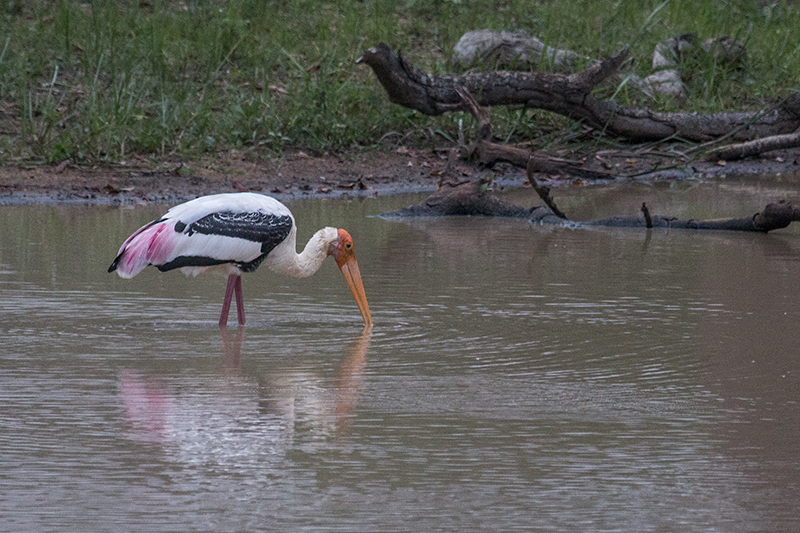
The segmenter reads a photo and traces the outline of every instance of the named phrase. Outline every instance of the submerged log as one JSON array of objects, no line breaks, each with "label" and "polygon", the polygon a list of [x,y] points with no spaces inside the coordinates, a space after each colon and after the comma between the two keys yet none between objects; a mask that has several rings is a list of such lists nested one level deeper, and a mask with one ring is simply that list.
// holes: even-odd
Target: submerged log
[{"label": "submerged log", "polygon": [[[384,217],[415,217],[468,215],[469,216],[491,216],[521,218],[527,218],[532,215],[532,210],[509,203],[494,197],[488,190],[487,183],[481,179],[461,180],[446,179],[442,181],[436,191],[425,200],[417,204],[403,208],[399,210],[383,214]],[[541,207],[533,209],[546,209]]]},{"label": "submerged log", "polygon": [[[438,189],[425,200],[415,205],[381,215],[387,218],[402,217],[471,216],[489,216],[519,218],[542,224],[565,225],[572,227],[623,227],[648,229],[667,228],[671,229],[739,231],[764,233],[787,227],[794,221],[800,221],[800,208],[794,208],[791,203],[782,200],[776,203],[770,203],[761,211],[749,217],[708,220],[683,220],[672,217],[651,215],[644,203],[642,207],[643,216],[616,216],[579,222],[570,221],[554,206],[539,206],[528,209],[499,199],[492,195],[483,179],[459,180],[443,180]],[[549,189],[544,194],[549,195]]]},{"label": "submerged log", "polygon": [[772,108],[754,112],[736,112],[701,115],[693,113],[659,113],[644,109],[631,109],[618,105],[614,101],[597,98],[592,92],[598,84],[616,72],[627,56],[627,47],[616,55],[575,74],[567,75],[545,72],[514,72],[504,71],[443,76],[424,73],[392,50],[384,43],[367,50],[358,61],[370,66],[394,103],[431,115],[455,111],[469,111],[455,88],[463,87],[476,97],[480,106],[517,105],[551,111],[585,123],[594,128],[635,141],[655,141],[678,137],[690,141],[703,142],[726,137],[735,141],[744,141],[767,136],[791,133],[800,127],[800,93],[794,93]]},{"label": "submerged log", "polygon": [[[651,227],[656,228],[741,231],[766,233],[770,231],[787,227],[794,221],[800,221],[800,209],[794,207],[788,202],[782,200],[777,203],[770,203],[763,210],[749,217],[741,218],[706,220],[681,220],[673,217],[651,216]],[[586,226],[622,227],[648,227],[645,218],[635,217],[610,217],[588,221],[580,223]]]}]

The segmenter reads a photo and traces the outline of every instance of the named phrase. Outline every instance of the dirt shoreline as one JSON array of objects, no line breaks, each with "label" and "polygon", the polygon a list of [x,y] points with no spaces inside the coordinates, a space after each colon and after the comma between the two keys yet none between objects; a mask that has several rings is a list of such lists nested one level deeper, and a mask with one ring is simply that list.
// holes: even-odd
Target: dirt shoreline
[{"label": "dirt shoreline", "polygon": [[[310,156],[302,152],[294,152],[281,158],[253,161],[234,151],[215,158],[186,162],[175,159],[157,162],[136,158],[111,166],[90,167],[65,163],[50,166],[42,165],[8,164],[0,167],[0,205],[121,205],[151,203],[177,203],[199,196],[223,192],[256,191],[281,199],[312,198],[363,197],[433,191],[446,164],[446,151],[399,149],[392,151],[376,151],[338,155]],[[800,174],[800,149],[770,153],[768,157],[724,164],[702,163],[680,166],[667,159],[642,158],[628,153],[605,154],[589,163],[599,169],[617,171],[622,175],[630,175],[643,168],[652,168],[656,162],[661,169],[638,176],[638,180],[717,178],[766,174]],[[521,187],[525,181],[524,171],[504,164],[494,168],[497,185],[508,187]],[[467,179],[481,172],[477,166],[462,161],[455,170]],[[574,179],[552,183],[575,183]]]}]

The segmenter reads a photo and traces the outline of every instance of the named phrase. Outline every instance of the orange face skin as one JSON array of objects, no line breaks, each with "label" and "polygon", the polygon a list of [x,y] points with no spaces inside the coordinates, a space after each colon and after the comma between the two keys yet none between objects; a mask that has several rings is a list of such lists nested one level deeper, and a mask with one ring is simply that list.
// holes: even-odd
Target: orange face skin
[{"label": "orange face skin", "polygon": [[373,324],[363,285],[362,279],[354,251],[353,239],[345,229],[338,229],[339,243],[332,253],[336,262],[345,278],[347,284],[356,301],[364,321],[365,327],[371,328]]}]

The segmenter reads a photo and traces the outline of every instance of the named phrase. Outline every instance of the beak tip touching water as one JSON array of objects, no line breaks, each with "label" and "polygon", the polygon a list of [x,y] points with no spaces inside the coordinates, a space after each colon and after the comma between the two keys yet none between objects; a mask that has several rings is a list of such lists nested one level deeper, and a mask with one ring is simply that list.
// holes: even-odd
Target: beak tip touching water
[{"label": "beak tip touching water", "polygon": [[371,329],[373,324],[370,310],[368,305],[361,275],[356,259],[353,255],[345,263],[340,266],[341,271],[361,313],[364,323],[366,329]]}]

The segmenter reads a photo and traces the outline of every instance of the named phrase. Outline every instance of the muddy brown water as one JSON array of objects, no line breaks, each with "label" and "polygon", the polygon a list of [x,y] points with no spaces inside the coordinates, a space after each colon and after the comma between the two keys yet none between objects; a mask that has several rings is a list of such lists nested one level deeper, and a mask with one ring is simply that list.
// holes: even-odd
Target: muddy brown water
[{"label": "muddy brown water", "polygon": [[[3,207],[0,218],[0,530],[9,531],[787,531],[800,531],[800,233],[792,228],[766,235],[534,227],[520,221],[473,218],[389,221],[369,216],[420,200],[416,197],[291,202],[303,243],[316,228],[333,223],[352,232],[376,328],[363,336],[358,311],[332,261],[308,281],[287,280],[262,269],[244,279],[247,327],[216,327],[225,279],[148,271],[129,281],[105,272],[123,238],[166,207]],[[655,212],[687,217],[746,216],[776,195],[796,194],[792,185],[773,178],[767,181],[634,185],[561,191],[564,209],[585,217],[635,213],[643,197]],[[528,190],[508,195],[528,202]]]}]

